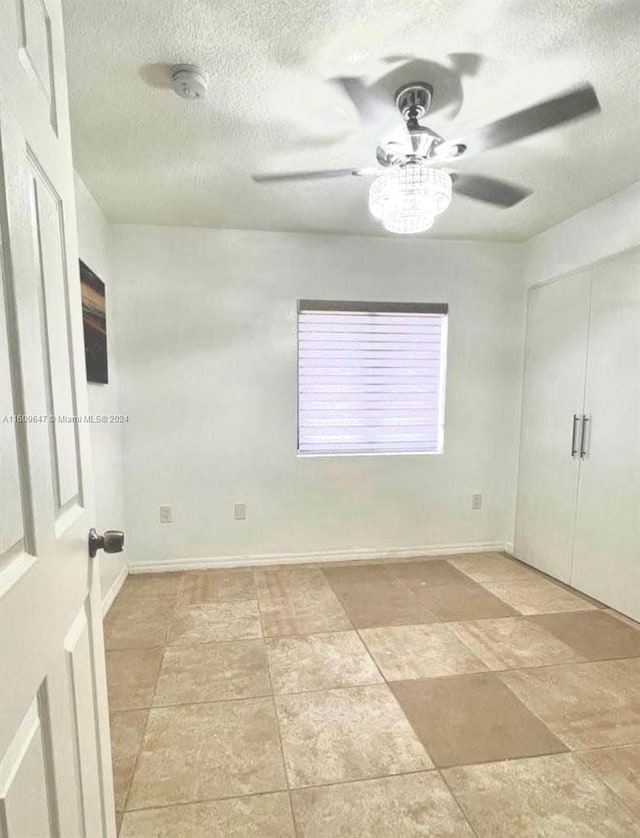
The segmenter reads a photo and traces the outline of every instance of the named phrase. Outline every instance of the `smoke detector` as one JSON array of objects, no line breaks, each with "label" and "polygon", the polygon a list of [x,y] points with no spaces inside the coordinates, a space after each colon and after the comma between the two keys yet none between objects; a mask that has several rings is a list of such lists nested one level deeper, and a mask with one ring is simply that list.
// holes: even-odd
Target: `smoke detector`
[{"label": "smoke detector", "polygon": [[172,90],[179,96],[186,99],[199,99],[204,97],[207,93],[209,81],[207,75],[196,66],[192,65],[179,64],[175,65],[170,68],[170,85]]}]

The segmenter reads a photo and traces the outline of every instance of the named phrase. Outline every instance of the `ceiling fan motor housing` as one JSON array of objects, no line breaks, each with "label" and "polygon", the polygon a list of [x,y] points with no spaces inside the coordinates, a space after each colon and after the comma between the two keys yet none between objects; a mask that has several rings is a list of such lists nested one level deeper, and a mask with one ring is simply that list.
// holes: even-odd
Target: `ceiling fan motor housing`
[{"label": "ceiling fan motor housing", "polygon": [[430,107],[433,94],[433,88],[429,84],[422,82],[414,82],[403,86],[396,91],[395,98],[396,104],[399,111],[405,120],[414,119],[418,120],[426,115]]}]

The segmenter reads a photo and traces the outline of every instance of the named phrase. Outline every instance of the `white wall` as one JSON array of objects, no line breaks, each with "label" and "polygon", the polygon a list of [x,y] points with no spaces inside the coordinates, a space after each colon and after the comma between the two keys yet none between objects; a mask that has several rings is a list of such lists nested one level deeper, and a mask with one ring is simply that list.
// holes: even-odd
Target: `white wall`
[{"label": "white wall", "polygon": [[[80,258],[105,282],[106,292],[109,381],[107,385],[88,383],[88,402],[90,414],[120,414],[118,373],[116,353],[116,319],[114,312],[108,244],[108,224],[102,212],[80,178],[76,175],[75,181],[79,252]],[[124,529],[123,456],[124,429],[122,425],[112,424],[91,424],[91,431],[96,513],[96,527],[100,533],[106,529]],[[99,552],[101,586],[104,599],[109,597],[109,593],[126,566],[125,553],[108,555]]]},{"label": "white wall", "polygon": [[528,284],[534,284],[578,269],[624,251],[640,244],[640,181],[530,239],[524,246],[525,254],[525,276]]},{"label": "white wall", "polygon": [[[522,279],[522,249],[519,245],[378,238],[345,237],[119,225],[111,227],[111,258],[116,300],[122,412],[129,414],[125,450],[125,494],[129,562],[170,566],[173,559],[320,553],[361,549],[373,552],[505,545],[513,529],[525,285]],[[296,457],[296,300],[302,298],[449,302],[450,310],[445,452],[442,456],[426,455],[305,459]],[[173,505],[174,524],[159,524],[158,505]],[[248,504],[248,521],[233,521],[233,505],[237,500]],[[471,512],[470,501],[472,492],[485,493],[485,508]]]}]

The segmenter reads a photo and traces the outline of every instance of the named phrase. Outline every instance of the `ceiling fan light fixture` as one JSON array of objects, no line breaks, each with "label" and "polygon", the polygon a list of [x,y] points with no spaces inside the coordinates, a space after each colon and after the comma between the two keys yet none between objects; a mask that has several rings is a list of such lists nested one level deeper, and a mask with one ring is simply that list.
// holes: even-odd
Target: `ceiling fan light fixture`
[{"label": "ceiling fan light fixture", "polygon": [[382,220],[384,228],[390,232],[398,234],[416,234],[430,229],[435,220],[435,216],[429,212],[421,201],[414,198],[406,198],[405,200],[386,212]]},{"label": "ceiling fan light fixture", "polygon": [[[380,221],[387,230],[400,233],[422,232],[432,225],[435,217],[446,210],[450,204],[454,187],[456,194],[500,208],[510,208],[519,204],[531,194],[531,190],[493,178],[464,172],[455,174],[455,180],[439,167],[469,156],[513,143],[601,110],[597,95],[591,84],[585,83],[560,95],[521,110],[474,131],[462,140],[449,141],[418,121],[429,113],[433,89],[427,82],[414,82],[399,89],[395,95],[396,105],[404,121],[408,136],[404,141],[391,140],[377,146],[376,157],[380,169],[339,169],[254,175],[253,180],[260,182],[313,180],[325,178],[378,175],[369,192],[369,208],[373,217]],[[360,114],[375,119],[384,110],[382,99],[374,95],[359,78],[342,78],[337,80]]]},{"label": "ceiling fan light fixture", "polygon": [[383,222],[383,226],[391,232],[404,233],[412,233],[423,232],[432,226],[435,216],[448,208],[452,195],[452,179],[446,172],[423,165],[421,161],[412,161],[402,165],[394,166],[390,171],[383,174],[374,181],[369,190],[369,208],[372,215]]}]

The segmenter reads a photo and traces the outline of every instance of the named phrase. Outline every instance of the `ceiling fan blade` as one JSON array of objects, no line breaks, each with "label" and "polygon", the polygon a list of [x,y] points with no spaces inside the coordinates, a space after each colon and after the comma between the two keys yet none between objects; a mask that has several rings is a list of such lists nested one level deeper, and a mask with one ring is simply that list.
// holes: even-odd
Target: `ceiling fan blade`
[{"label": "ceiling fan blade", "polygon": [[362,120],[368,126],[379,129],[381,125],[388,121],[390,113],[389,102],[378,93],[374,88],[368,87],[358,77],[341,77],[334,80],[351,100]]},{"label": "ceiling fan blade", "polygon": [[470,198],[504,208],[512,207],[532,194],[532,190],[503,181],[479,175],[467,174],[452,174],[453,190],[456,194],[460,194]]},{"label": "ceiling fan blade", "polygon": [[458,141],[467,146],[466,157],[472,154],[499,147],[530,136],[600,110],[600,105],[594,89],[589,83],[555,98],[545,101],[499,120],[471,133],[468,137]]},{"label": "ceiling fan blade", "polygon": [[293,172],[283,173],[278,173],[256,174],[252,175],[252,179],[257,183],[268,182],[295,181],[314,180],[345,177],[352,176],[365,176],[377,173],[378,169],[360,169],[346,168],[344,169]]}]

